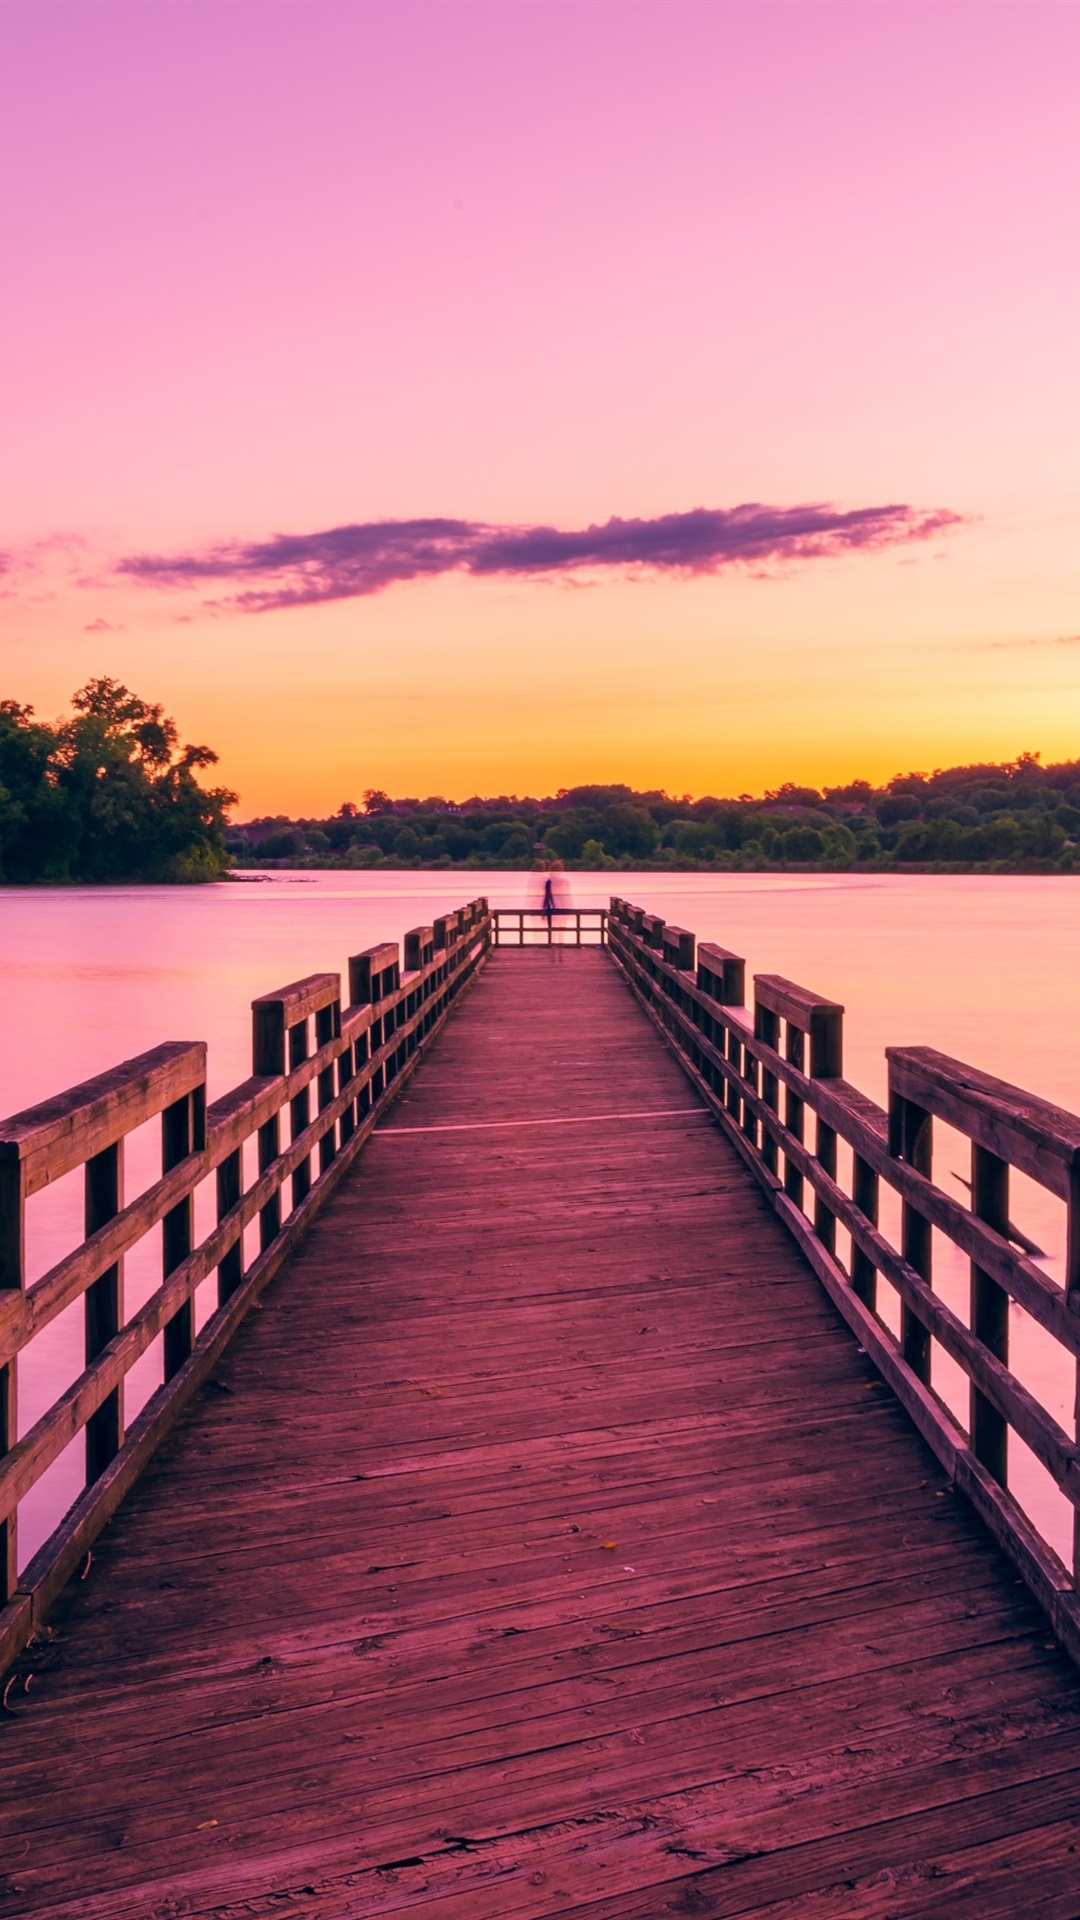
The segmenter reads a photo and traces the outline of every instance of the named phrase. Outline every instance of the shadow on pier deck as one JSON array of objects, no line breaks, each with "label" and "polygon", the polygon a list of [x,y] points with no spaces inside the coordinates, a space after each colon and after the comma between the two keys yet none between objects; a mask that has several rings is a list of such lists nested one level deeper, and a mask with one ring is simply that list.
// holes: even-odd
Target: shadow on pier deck
[{"label": "shadow on pier deck", "polygon": [[602,950],[495,953],[435,1047],[95,1548],[92,1574],[59,1618],[51,1665],[12,1695],[0,1735],[0,1914],[136,1920],[283,1915],[335,1920],[429,1911],[444,1920],[649,1920],[667,1914],[810,1920],[1078,1915],[1080,1897],[1080,1684],[1031,1597],[875,1375],[807,1264]]}]

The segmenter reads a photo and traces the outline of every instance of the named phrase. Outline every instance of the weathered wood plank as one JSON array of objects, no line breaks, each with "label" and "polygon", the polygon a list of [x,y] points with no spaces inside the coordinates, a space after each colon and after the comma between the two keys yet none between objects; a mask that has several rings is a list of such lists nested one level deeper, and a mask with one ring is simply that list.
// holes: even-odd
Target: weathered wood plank
[{"label": "weathered wood plank", "polygon": [[886,1048],[891,1083],[904,1098],[920,1104],[1064,1199],[1071,1199],[1073,1178],[1080,1167],[1080,1120],[1074,1115],[1007,1083],[928,1047]]},{"label": "weathered wood plank", "polygon": [[204,1042],[167,1042],[82,1084],[0,1122],[0,1161],[21,1166],[23,1196],[28,1197],[90,1158],[206,1081],[206,1047]]}]

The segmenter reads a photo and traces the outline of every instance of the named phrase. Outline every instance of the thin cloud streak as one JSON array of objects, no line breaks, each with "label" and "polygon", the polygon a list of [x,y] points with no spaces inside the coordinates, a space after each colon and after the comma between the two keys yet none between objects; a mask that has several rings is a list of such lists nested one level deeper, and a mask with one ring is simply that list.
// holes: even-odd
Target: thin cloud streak
[{"label": "thin cloud streak", "polygon": [[232,542],[173,556],[134,554],[117,563],[117,575],[167,590],[220,583],[235,590],[227,604],[241,611],[256,612],[369,596],[401,583],[460,571],[472,576],[535,579],[605,572],[632,578],[644,575],[703,576],[736,566],[765,570],[782,563],[824,559],[932,538],[961,524],[961,516],[946,509],[927,510],[896,504],[844,511],[820,504],[781,508],[754,503],[725,510],[702,508],[645,519],[615,518],[583,529],[565,531],[545,526],[507,527],[463,520],[436,518],[358,523],[309,534],[277,535],[263,542]]},{"label": "thin cloud streak", "polygon": [[985,651],[1071,648],[1080,646],[1080,634],[1072,634],[1010,640],[999,640],[977,643],[972,650]]}]

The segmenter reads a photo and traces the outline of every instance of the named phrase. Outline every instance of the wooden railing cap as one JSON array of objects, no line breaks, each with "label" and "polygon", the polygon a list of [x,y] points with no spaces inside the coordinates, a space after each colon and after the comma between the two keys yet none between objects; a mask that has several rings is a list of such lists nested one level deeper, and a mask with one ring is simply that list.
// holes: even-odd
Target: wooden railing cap
[{"label": "wooden railing cap", "polygon": [[924,1108],[1065,1198],[1069,1198],[1069,1173],[1080,1173],[1080,1117],[930,1047],[886,1048],[891,1091]]},{"label": "wooden railing cap", "polygon": [[368,961],[372,972],[379,972],[399,961],[399,947],[397,942],[385,942],[360,951],[351,958],[355,961]]},{"label": "wooden railing cap", "polygon": [[818,996],[782,976],[756,973],[753,977],[756,1003],[779,1015],[804,1031],[808,1031],[814,1016],[826,1015],[843,1016],[844,1008],[841,1004]]},{"label": "wooden railing cap", "polygon": [[335,973],[316,973],[252,1000],[252,1010],[271,1006],[284,1008],[287,1024],[291,1025],[341,998],[341,976]]},{"label": "wooden railing cap", "polygon": [[167,1042],[57,1095],[0,1122],[0,1160],[23,1164],[23,1189],[27,1196],[73,1169],[205,1082],[207,1049],[205,1042]]}]

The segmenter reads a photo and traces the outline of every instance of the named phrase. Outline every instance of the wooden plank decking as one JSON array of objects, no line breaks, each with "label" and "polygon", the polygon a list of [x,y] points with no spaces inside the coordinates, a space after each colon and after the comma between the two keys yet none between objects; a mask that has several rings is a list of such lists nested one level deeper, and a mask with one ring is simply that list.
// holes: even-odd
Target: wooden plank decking
[{"label": "wooden plank decking", "polygon": [[653,1920],[654,1915],[769,1916],[769,1920],[986,1920],[1080,1915],[1080,1683],[1020,1584],[874,1377],[808,1269],[601,951],[497,954],[196,1405],[111,1525],[27,1692],[17,1683],[0,1726],[0,1914],[139,1920],[298,1914],[338,1920],[420,1911],[447,1920]]}]

